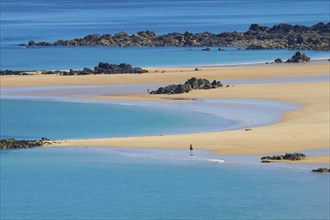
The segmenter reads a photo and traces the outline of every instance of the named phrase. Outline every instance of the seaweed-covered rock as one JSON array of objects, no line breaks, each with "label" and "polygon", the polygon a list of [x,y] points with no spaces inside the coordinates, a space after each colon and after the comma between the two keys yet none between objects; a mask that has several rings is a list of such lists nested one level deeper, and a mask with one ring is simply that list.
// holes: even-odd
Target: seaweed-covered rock
[{"label": "seaweed-covered rock", "polygon": [[0,150],[12,149],[29,148],[40,147],[46,144],[50,144],[50,140],[46,138],[42,138],[41,140],[17,140],[13,138],[8,138],[10,139],[0,139]]}]

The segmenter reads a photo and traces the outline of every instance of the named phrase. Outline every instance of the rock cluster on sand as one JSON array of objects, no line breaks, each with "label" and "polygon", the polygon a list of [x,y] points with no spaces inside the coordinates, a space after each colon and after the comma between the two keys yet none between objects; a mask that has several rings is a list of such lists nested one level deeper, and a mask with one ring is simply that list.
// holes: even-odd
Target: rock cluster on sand
[{"label": "rock cluster on sand", "polygon": [[330,169],[328,168],[319,168],[317,169],[313,169],[311,172],[326,173],[330,173]]},{"label": "rock cluster on sand", "polygon": [[292,57],[292,58],[289,59],[285,62],[288,63],[295,63],[310,62],[311,59],[307,55],[300,52],[296,52]]},{"label": "rock cluster on sand", "polygon": [[92,34],[81,38],[77,38],[69,40],[58,40],[54,42],[41,42],[29,41],[27,45],[21,44],[23,46],[33,47],[36,46],[116,46],[120,47],[141,46],[166,46],[189,47],[231,46],[244,47],[248,49],[285,49],[283,48],[295,49],[329,50],[330,32],[330,24],[319,23],[310,27],[301,25],[278,24],[271,27],[262,26],[257,24],[252,24],[247,32],[224,32],[217,34],[208,32],[198,33],[184,32],[186,33],[170,33],[162,35],[156,35],[156,33],[151,31],[140,31],[132,35],[125,32],[120,32],[113,35],[111,34]]},{"label": "rock cluster on sand", "polygon": [[[284,62],[287,63],[299,63],[310,62],[311,58],[299,51],[295,53],[291,58]],[[273,63],[283,63],[283,60],[280,58],[276,58],[278,59],[275,59]]]},{"label": "rock cluster on sand", "polygon": [[209,80],[200,78],[201,79],[194,77],[192,78],[187,80],[184,84],[180,84],[176,85],[175,84],[169,85],[165,87],[161,87],[154,91],[151,91],[150,94],[174,94],[187,93],[193,90],[202,89],[213,89],[218,88],[223,86],[220,81],[213,80],[212,84]]},{"label": "rock cluster on sand", "polygon": [[29,75],[29,71],[23,71],[7,70],[0,70],[0,75]]},{"label": "rock cluster on sand", "polygon": [[40,139],[42,140],[17,140],[13,138],[9,138],[11,139],[0,139],[0,150],[13,149],[27,148],[40,147],[46,144],[50,144],[49,139],[45,138]]},{"label": "rock cluster on sand", "polygon": [[[70,75],[83,75],[102,74],[117,74],[126,73],[137,74],[144,73],[148,72],[148,71],[139,67],[132,67],[130,64],[122,63],[118,65],[116,64],[111,64],[100,62],[93,70],[86,67],[81,70],[76,70],[64,71],[60,70],[50,71],[40,71],[41,74],[55,74],[67,76]],[[24,71],[4,70],[0,70],[0,75],[28,75],[29,73],[30,72]]]},{"label": "rock cluster on sand", "polygon": [[269,156],[265,156],[261,158],[262,162],[266,162],[266,163],[272,160],[289,160],[293,161],[300,160],[306,157],[306,155],[301,153],[287,153],[284,155],[277,155]]}]

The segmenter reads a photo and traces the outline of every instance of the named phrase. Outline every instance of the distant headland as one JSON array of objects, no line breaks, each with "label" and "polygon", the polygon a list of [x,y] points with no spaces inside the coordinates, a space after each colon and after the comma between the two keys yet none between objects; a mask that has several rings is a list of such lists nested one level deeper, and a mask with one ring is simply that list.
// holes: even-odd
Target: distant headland
[{"label": "distant headland", "polygon": [[92,34],[81,38],[77,38],[69,40],[58,40],[54,42],[36,42],[31,40],[26,44],[20,44],[20,46],[34,47],[35,46],[113,46],[122,47],[145,46],[150,46],[165,47],[169,46],[180,47],[192,47],[215,46],[231,46],[244,47],[247,49],[283,49],[330,50],[329,41],[330,43],[330,23],[325,24],[321,22],[312,26],[281,24],[275,25],[272,27],[263,26],[256,24],[252,24],[247,32],[224,32],[217,34],[208,32],[198,33],[192,33],[187,31],[184,33],[171,33],[159,35],[152,31],[140,31],[131,35],[125,32],[120,32],[113,35],[111,34]]}]

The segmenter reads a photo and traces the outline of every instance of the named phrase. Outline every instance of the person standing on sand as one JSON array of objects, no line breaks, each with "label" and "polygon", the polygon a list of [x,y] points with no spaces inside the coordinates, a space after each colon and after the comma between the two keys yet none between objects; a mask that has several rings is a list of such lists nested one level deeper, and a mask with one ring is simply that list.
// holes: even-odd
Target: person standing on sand
[{"label": "person standing on sand", "polygon": [[191,143],[190,146],[190,156],[193,156],[193,147]]}]

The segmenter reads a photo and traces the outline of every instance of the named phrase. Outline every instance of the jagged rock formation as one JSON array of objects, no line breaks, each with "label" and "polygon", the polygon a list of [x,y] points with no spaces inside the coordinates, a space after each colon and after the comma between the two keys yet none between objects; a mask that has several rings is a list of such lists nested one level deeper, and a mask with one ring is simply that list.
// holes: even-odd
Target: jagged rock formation
[{"label": "jagged rock formation", "polygon": [[[284,62],[287,63],[299,63],[310,62],[311,60],[311,58],[299,51],[295,53],[291,58]],[[283,60],[280,58],[278,58],[276,59],[271,63],[283,63]]]},{"label": "jagged rock formation", "polygon": [[[148,71],[139,67],[133,67],[129,64],[123,63],[118,65],[114,64],[110,64],[101,62],[92,70],[86,67],[81,70],[74,70],[72,69],[68,71],[57,70],[53,71],[38,71],[42,74],[56,74],[65,76],[72,75],[82,75],[103,74],[117,74],[126,73],[139,74],[148,72]],[[0,71],[0,75],[28,75],[31,74],[27,71],[2,70],[0,70]]]},{"label": "jagged rock formation", "polygon": [[151,91],[150,94],[176,94],[187,93],[193,90],[202,89],[213,89],[218,88],[223,86],[220,81],[213,80],[212,84],[209,80],[200,78],[201,79],[194,77],[192,78],[187,80],[184,84],[180,84],[176,85],[175,84],[169,85],[165,87],[161,87],[154,91]]},{"label": "jagged rock formation", "polygon": [[184,32],[186,33],[170,33],[162,35],[156,35],[156,33],[151,31],[140,31],[132,35],[125,32],[121,32],[114,34],[102,34],[104,35],[95,34],[89,35],[82,38],[77,38],[69,40],[58,40],[54,42],[36,42],[31,39],[26,46],[32,47],[37,46],[116,46],[120,47],[141,46],[166,46],[189,47],[222,46],[232,46],[245,47],[248,49],[296,49],[329,50],[330,32],[330,23],[325,24],[321,22],[310,27],[301,25],[278,24],[271,27],[262,26],[257,24],[252,24],[247,32],[224,32],[217,34],[208,32],[198,33]]},{"label": "jagged rock formation", "polygon": [[313,169],[311,172],[326,173],[330,173],[330,169],[328,168],[319,168],[317,169]]},{"label": "jagged rock formation", "polygon": [[296,52],[295,55],[291,56],[293,57],[289,59],[285,62],[288,63],[295,63],[310,62],[311,58],[307,56],[307,55],[300,52]]},{"label": "jagged rock formation", "polygon": [[301,153],[287,153],[284,155],[280,155],[266,156],[262,157],[261,160],[262,162],[274,160],[289,160],[293,161],[300,160],[306,157],[306,155]]},{"label": "jagged rock formation", "polygon": [[0,139],[0,150],[12,149],[29,148],[40,147],[47,144],[50,144],[49,139],[45,138],[43,138],[40,140],[17,140],[13,138],[8,138],[10,139]]}]

